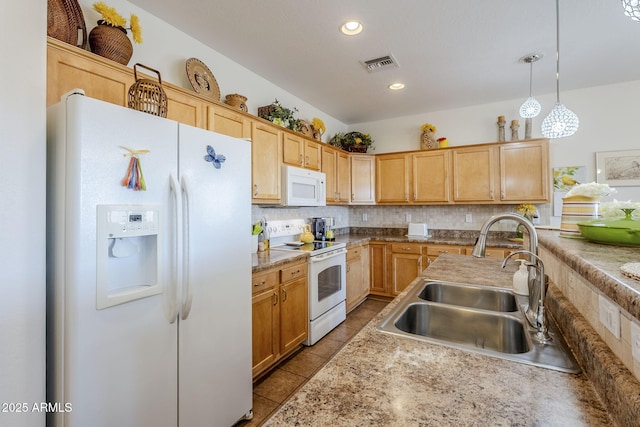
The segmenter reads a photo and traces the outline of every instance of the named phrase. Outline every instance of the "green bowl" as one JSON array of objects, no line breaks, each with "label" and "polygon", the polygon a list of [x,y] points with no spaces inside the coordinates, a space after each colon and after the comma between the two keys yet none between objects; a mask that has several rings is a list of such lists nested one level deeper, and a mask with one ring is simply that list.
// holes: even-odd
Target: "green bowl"
[{"label": "green bowl", "polygon": [[594,242],[614,245],[629,246],[640,246],[640,221],[632,219],[628,214],[626,218],[599,219],[582,222],[577,224],[583,237],[588,240]]}]

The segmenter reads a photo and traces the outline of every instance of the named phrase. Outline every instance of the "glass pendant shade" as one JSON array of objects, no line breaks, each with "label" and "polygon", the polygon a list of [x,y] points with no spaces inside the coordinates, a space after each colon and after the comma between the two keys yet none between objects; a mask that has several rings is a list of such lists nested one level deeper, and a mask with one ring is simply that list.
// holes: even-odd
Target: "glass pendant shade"
[{"label": "glass pendant shade", "polygon": [[552,110],[542,123],[542,133],[545,138],[559,138],[573,135],[577,130],[579,126],[579,120],[576,114],[558,101]]},{"label": "glass pendant shade", "polygon": [[622,5],[624,10],[624,14],[636,22],[640,22],[640,0],[622,0]]},{"label": "glass pendant shade", "polygon": [[520,107],[519,113],[522,118],[533,118],[538,116],[541,111],[541,106],[539,102],[533,97],[529,96],[523,103]]}]

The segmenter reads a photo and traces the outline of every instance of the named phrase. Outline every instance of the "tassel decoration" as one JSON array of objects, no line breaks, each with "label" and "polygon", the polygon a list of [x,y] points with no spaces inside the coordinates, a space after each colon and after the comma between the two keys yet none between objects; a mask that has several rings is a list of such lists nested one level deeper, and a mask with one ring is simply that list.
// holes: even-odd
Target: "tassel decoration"
[{"label": "tassel decoration", "polygon": [[130,157],[130,159],[125,177],[121,180],[121,185],[126,187],[135,191],[146,191],[146,183],[142,172],[142,168],[139,156],[150,151],[145,149],[141,150],[136,150],[123,146],[119,146],[128,152],[123,154],[123,156]]}]

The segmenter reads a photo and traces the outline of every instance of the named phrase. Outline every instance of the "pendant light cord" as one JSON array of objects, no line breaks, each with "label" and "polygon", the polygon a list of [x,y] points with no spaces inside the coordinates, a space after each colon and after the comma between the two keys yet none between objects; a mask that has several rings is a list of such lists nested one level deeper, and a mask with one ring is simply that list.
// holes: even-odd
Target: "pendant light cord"
[{"label": "pendant light cord", "polygon": [[556,82],[557,102],[560,102],[559,96],[560,92],[559,87],[559,81],[560,67],[559,63],[560,55],[560,46],[559,23],[560,19],[559,18],[559,0],[556,0],[556,36],[557,34],[556,41]]},{"label": "pendant light cord", "polygon": [[530,88],[529,97],[533,96],[532,95],[532,71],[533,63],[534,61],[532,56],[532,59],[529,61],[530,65]]}]

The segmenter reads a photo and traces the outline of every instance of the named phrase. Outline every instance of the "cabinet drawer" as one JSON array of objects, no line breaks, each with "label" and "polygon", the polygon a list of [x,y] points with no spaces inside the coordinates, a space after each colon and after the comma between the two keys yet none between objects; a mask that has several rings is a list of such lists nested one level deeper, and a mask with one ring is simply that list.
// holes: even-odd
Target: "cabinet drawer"
[{"label": "cabinet drawer", "polygon": [[307,263],[300,263],[302,264],[297,264],[293,266],[281,269],[280,272],[281,283],[283,283],[303,277],[306,277],[307,273]]},{"label": "cabinet drawer", "polygon": [[256,294],[255,293],[263,291],[267,289],[275,287],[278,283],[278,271],[268,271],[270,272],[257,273],[252,276],[252,293]]},{"label": "cabinet drawer", "polygon": [[417,254],[421,254],[421,245],[419,244],[409,244],[393,243],[391,246],[391,251],[394,253],[400,253]]},{"label": "cabinet drawer", "polygon": [[438,256],[442,254],[464,254],[464,249],[462,246],[448,245],[427,245],[427,256]]}]

